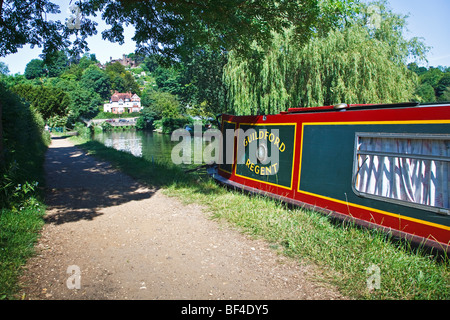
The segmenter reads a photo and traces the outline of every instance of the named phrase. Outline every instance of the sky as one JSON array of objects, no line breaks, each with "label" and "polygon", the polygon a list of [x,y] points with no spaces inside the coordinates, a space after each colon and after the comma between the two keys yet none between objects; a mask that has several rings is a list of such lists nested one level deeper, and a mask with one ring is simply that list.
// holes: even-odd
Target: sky
[{"label": "sky", "polygon": [[448,20],[450,12],[450,0],[388,0],[393,12],[401,14],[410,14],[407,20],[409,32],[406,34],[406,38],[418,37],[422,37],[425,44],[431,47],[431,49],[427,56],[428,63],[421,64],[425,66],[450,66],[450,25]]},{"label": "sky", "polygon": [[[393,12],[410,16],[407,20],[409,31],[405,34],[406,38],[419,37],[423,38],[424,43],[431,48],[427,56],[428,63],[422,63],[419,65],[430,66],[450,66],[450,25],[448,21],[450,10],[450,0],[387,0]],[[107,27],[98,15],[96,20],[99,24],[97,27],[98,32],[96,36],[91,37],[88,42],[91,53],[95,53],[98,60],[103,63],[109,61],[111,57],[114,59],[121,58],[123,54],[131,53],[135,51],[135,44],[132,40],[133,32],[133,28],[129,27],[125,32],[125,43],[121,45],[101,39],[101,31]],[[3,62],[7,64],[11,74],[19,73],[23,74],[27,63],[33,59],[38,58],[42,52],[41,48],[36,47],[31,50],[29,46],[25,46],[14,53],[0,59]],[[54,20],[59,20],[63,22],[69,17],[70,13],[68,12],[69,0],[54,0],[53,2],[60,5],[61,14],[48,18]]]}]

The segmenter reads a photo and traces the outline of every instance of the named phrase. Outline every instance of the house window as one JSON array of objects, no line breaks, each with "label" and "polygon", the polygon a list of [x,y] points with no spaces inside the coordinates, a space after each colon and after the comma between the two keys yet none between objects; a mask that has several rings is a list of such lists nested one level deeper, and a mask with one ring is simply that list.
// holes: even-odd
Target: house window
[{"label": "house window", "polygon": [[443,214],[449,214],[450,205],[449,192],[448,188],[450,184],[450,135],[433,135],[370,133],[356,133],[354,166],[353,173],[353,191],[360,196],[379,199],[420,208]]}]

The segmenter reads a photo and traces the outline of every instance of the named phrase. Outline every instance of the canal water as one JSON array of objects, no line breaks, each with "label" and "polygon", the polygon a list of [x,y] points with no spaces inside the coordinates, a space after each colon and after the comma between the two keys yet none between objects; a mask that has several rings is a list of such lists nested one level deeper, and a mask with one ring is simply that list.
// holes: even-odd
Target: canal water
[{"label": "canal water", "polygon": [[[171,135],[158,133],[149,131],[115,131],[95,133],[93,138],[108,147],[112,147],[118,150],[127,152],[137,157],[143,157],[148,160],[163,163],[172,163],[172,158],[171,157],[173,148],[180,143],[180,140],[172,141],[171,139]],[[194,144],[199,143],[202,145],[202,151],[209,142],[204,142],[202,138],[198,137],[191,137],[191,147],[192,155],[191,160],[192,164],[182,164],[183,167],[187,168],[191,168],[202,165],[198,163],[194,163],[194,159],[193,154],[195,149]]]}]

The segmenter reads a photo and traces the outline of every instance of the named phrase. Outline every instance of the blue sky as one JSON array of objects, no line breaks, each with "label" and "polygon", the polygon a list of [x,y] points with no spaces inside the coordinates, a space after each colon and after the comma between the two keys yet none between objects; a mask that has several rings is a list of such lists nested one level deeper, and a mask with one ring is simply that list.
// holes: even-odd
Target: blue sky
[{"label": "blue sky", "polygon": [[418,37],[423,37],[426,45],[432,47],[427,56],[428,62],[427,66],[450,66],[450,25],[448,20],[450,12],[450,0],[389,0],[390,7],[394,13],[409,14],[409,18],[407,19],[409,32],[406,35],[407,38]]},{"label": "blue sky", "polygon": [[[428,64],[421,64],[427,66],[450,66],[450,27],[448,22],[450,10],[450,0],[389,0],[389,5],[395,13],[406,14],[410,15],[407,20],[409,32],[406,35],[407,38],[418,37],[423,37],[426,45],[432,47],[427,56],[428,60]],[[99,23],[97,35],[89,39],[89,46],[91,53],[95,53],[98,60],[103,63],[107,61],[112,57],[113,59],[122,57],[122,54],[127,54],[135,51],[135,44],[131,39],[133,35],[133,28],[128,28],[125,34],[125,43],[121,45],[102,40],[101,37],[101,31],[105,28],[105,24],[97,17]],[[16,53],[0,59],[8,65],[11,74],[19,73],[23,74],[27,63],[32,59],[38,58],[42,51],[38,48],[30,49],[29,46],[25,46]],[[61,14],[54,17],[48,18],[54,20],[58,19],[64,22],[69,15],[68,10],[68,5],[69,1],[56,0],[52,2],[59,4],[61,8]]]}]

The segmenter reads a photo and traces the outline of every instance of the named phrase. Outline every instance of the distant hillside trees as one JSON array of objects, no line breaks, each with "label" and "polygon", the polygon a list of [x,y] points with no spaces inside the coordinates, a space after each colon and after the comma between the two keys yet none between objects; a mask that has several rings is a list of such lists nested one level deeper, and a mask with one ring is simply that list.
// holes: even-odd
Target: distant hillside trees
[{"label": "distant hillside trees", "polygon": [[450,67],[433,67],[431,66],[427,68],[425,67],[420,67],[415,63],[410,63],[407,68],[415,73],[419,76],[419,84],[416,90],[417,99],[421,102],[429,102],[450,101]]},{"label": "distant hillside trees", "polygon": [[27,79],[32,79],[41,77],[45,75],[46,73],[46,69],[43,61],[39,59],[32,59],[26,66],[24,74]]}]

